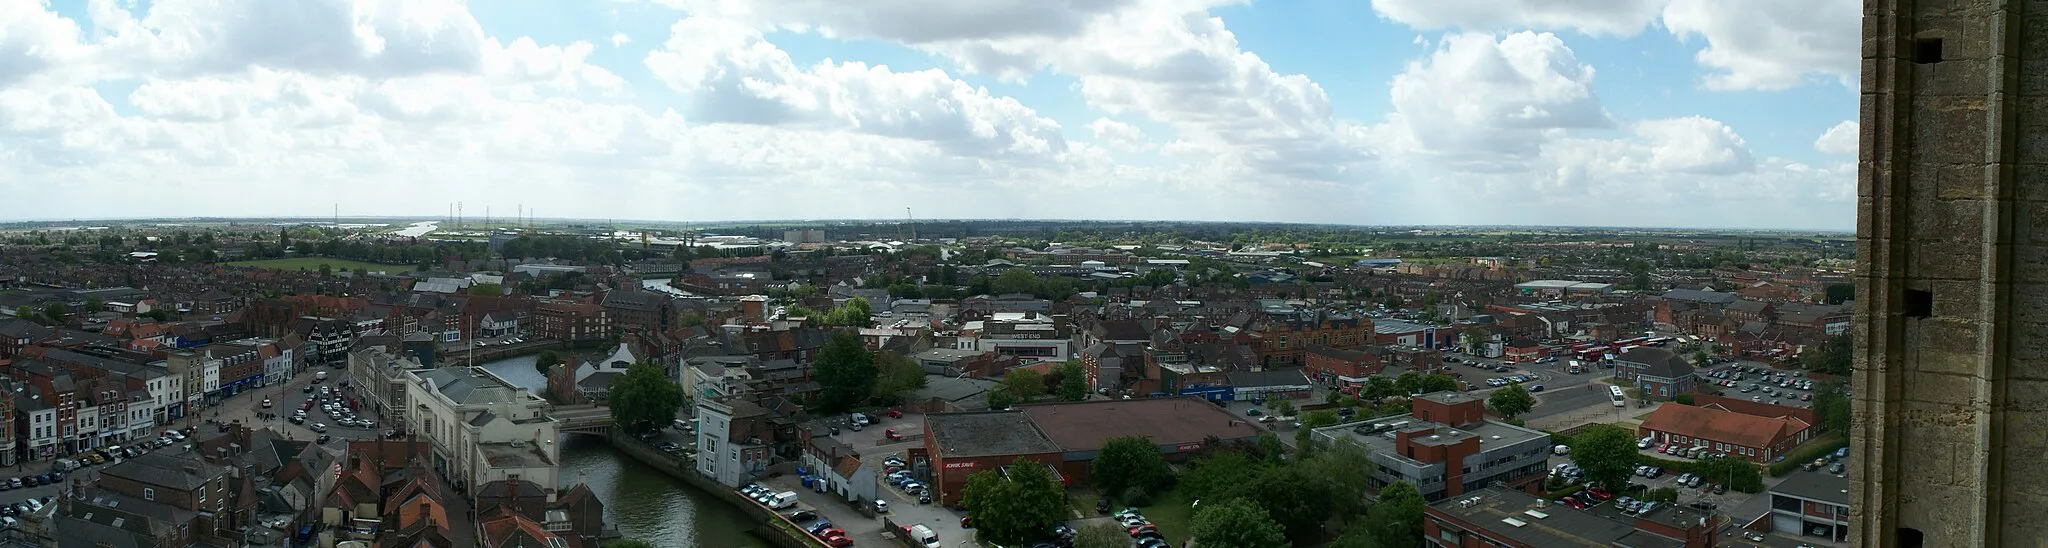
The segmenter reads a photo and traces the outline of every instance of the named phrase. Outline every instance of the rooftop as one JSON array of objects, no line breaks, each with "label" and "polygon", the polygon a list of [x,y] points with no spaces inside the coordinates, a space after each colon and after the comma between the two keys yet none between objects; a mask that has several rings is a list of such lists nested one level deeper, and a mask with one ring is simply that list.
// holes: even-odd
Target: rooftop
[{"label": "rooftop", "polygon": [[522,403],[538,399],[482,368],[460,367],[449,367],[436,369],[408,371],[408,375],[414,375],[428,383],[443,397],[456,405],[475,405],[493,403]]},{"label": "rooftop", "polygon": [[1850,501],[1849,482],[1845,476],[1839,476],[1819,471],[1797,471],[1769,492],[1811,500],[1847,505]]},{"label": "rooftop", "polygon": [[1053,453],[1061,452],[1061,446],[1053,442],[1033,421],[1030,416],[1019,410],[958,413],[940,413],[927,415],[926,422],[934,445],[943,452],[938,458],[958,458]]},{"label": "rooftop", "polygon": [[516,442],[512,443],[494,443],[478,444],[477,447],[491,468],[536,468],[554,466],[555,464],[540,447],[528,442]]},{"label": "rooftop", "polygon": [[1068,451],[1092,451],[1100,448],[1108,439],[1127,436],[1144,436],[1161,445],[1199,443],[1211,436],[1227,441],[1255,438],[1263,432],[1241,417],[1198,397],[1177,397],[1059,403],[1018,406],[1058,445]]},{"label": "rooftop", "polygon": [[[1540,500],[1513,489],[1487,488],[1435,503],[1429,510],[1486,531],[1489,535],[1535,546],[1631,546],[1640,548],[1683,547],[1683,541],[1636,530],[1638,518],[1600,512],[1605,506],[1587,510],[1576,510],[1568,507],[1545,504],[1539,507]],[[1651,519],[1659,521],[1665,516],[1697,519],[1700,513],[1682,508],[1655,511]]]},{"label": "rooftop", "polygon": [[[1348,439],[1361,445],[1371,452],[1414,462],[1401,454],[1393,436],[1395,431],[1412,431],[1434,427],[1434,434],[1416,438],[1416,442],[1428,445],[1452,444],[1477,436],[1481,453],[1520,444],[1547,437],[1543,432],[1490,421],[1481,422],[1468,428],[1454,428],[1444,424],[1423,420],[1409,414],[1390,417],[1383,417],[1322,428],[1317,431],[1334,439]],[[1377,424],[1404,422],[1409,423],[1400,428],[1375,434],[1367,434],[1362,427]]]},{"label": "rooftop", "polygon": [[1684,435],[1689,437],[1741,445],[1747,447],[1767,447],[1781,435],[1805,429],[1805,424],[1781,418],[1764,417],[1710,408],[1668,403],[1659,407],[1641,424],[1643,429]]}]

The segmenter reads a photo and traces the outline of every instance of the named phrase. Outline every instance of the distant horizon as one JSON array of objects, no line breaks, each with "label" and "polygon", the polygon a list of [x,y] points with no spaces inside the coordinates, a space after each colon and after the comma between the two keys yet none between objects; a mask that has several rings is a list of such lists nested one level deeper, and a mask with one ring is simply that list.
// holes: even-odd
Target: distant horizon
[{"label": "distant horizon", "polygon": [[[1030,222],[1096,224],[1150,223],[1202,225],[1257,225],[1354,228],[1359,229],[1415,229],[1480,230],[1495,229],[1577,231],[1584,230],[1731,233],[1809,233],[1855,235],[1853,230],[1791,227],[1777,228],[1745,228],[1625,226],[1616,225],[1442,224],[1355,224],[1316,222],[1135,219],[991,218],[939,218],[910,220],[882,218],[683,220],[585,218],[576,217],[533,217],[526,220],[548,223],[585,223],[687,225],[812,224],[857,223],[862,224],[976,222]],[[298,216],[244,217],[222,216],[72,218],[0,220],[0,229],[22,229],[14,225],[66,223],[82,226],[113,223],[172,225],[185,222],[290,222],[304,224],[352,224],[348,221],[378,221],[387,224],[402,222],[454,222],[445,217],[394,215],[360,215],[336,217],[328,216]],[[491,216],[489,223],[498,224],[514,218]],[[484,217],[464,217],[461,222],[484,221]],[[53,226],[48,228],[73,228]]]}]

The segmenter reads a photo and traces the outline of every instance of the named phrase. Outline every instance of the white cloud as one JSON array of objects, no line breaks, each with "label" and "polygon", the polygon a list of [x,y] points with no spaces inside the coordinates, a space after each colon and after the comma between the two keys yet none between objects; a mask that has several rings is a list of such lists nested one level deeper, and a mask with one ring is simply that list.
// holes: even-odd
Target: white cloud
[{"label": "white cloud", "polygon": [[1814,146],[1817,151],[1827,154],[1842,155],[1856,155],[1860,147],[1860,127],[1858,122],[1854,120],[1848,120],[1840,123],[1828,129],[1815,141]]},{"label": "white cloud", "polygon": [[1423,30],[1464,29],[1488,31],[1531,29],[1573,29],[1592,35],[1634,36],[1653,21],[1667,0],[1372,0],[1372,8],[1383,17]]},{"label": "white cloud", "polygon": [[[626,62],[598,48],[632,41],[612,28],[586,29],[561,44],[494,34],[454,0],[160,0],[150,4],[88,0],[83,21],[68,20],[36,2],[0,2],[0,186],[34,217],[325,214],[338,198],[344,214],[439,214],[443,202],[533,207],[543,216],[679,219],[898,217],[905,205],[942,217],[1059,217],[1427,223],[1781,224],[1822,203],[1847,211],[1854,166],[1811,166],[1753,153],[1734,129],[1704,117],[1617,121],[1601,104],[1592,68],[1554,35],[1531,32],[1445,35],[1389,83],[1390,117],[1348,120],[1340,103],[1376,95],[1349,80],[1333,90],[1251,50],[1209,9],[1235,0],[902,0],[854,9],[824,0],[673,0],[679,22],[645,56]],[[830,48],[819,62],[814,36],[779,46],[788,31],[833,36],[935,54],[946,70],[883,66]],[[1410,2],[1410,24],[1477,29],[1564,24],[1570,9],[1499,10],[1495,20],[1451,18]],[[1542,205],[1605,204],[1599,212],[1562,219]],[[1596,34],[1628,34],[1626,24],[1589,21],[1569,28]],[[149,201],[105,200],[148,184]]]},{"label": "white cloud", "polygon": [[1861,4],[1860,0],[1814,0],[1807,2],[1786,2],[1778,0],[1674,0],[1664,9],[1662,24],[1676,36],[1704,38],[1707,46],[1696,55],[1699,63],[1714,70],[1705,77],[1704,85],[1713,90],[1777,90],[1798,86],[1812,76],[1827,77],[1853,89],[1860,68]]},{"label": "white cloud", "polygon": [[1098,118],[1088,125],[1095,139],[1100,142],[1121,150],[1138,150],[1145,147],[1140,129],[1132,125],[1107,118]]},{"label": "white cloud", "polygon": [[1555,35],[1524,32],[1498,38],[1484,34],[1448,35],[1428,58],[1412,63],[1393,81],[1391,95],[1400,126],[1412,138],[1420,150],[1454,163],[1490,166],[1486,170],[1521,162],[1537,154],[1543,141],[1565,129],[1603,128],[1613,125],[1593,89],[1594,69],[1583,63]]},{"label": "white cloud", "polygon": [[647,57],[646,64],[655,75],[671,87],[692,97],[694,117],[707,121],[796,127],[817,130],[843,130],[933,143],[966,156],[1052,156],[1068,151],[1058,123],[1040,116],[1014,99],[994,96],[934,69],[905,73],[857,62],[823,63],[807,68],[798,67],[786,54],[753,29],[724,21],[691,17],[675,24],[670,40]]}]

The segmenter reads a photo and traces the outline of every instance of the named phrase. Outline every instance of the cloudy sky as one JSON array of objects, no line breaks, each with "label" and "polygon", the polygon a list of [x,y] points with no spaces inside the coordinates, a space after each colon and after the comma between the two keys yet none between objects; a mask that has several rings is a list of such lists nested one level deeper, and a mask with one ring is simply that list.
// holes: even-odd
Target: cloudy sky
[{"label": "cloudy sky", "polygon": [[301,215],[442,215],[458,200],[469,216],[510,216],[523,205],[546,217],[690,220],[864,218],[970,218],[1244,220],[1389,224],[1518,224],[1851,229],[1853,221],[1858,5],[1856,0],[520,0],[0,0],[0,188],[9,198],[0,219]]}]

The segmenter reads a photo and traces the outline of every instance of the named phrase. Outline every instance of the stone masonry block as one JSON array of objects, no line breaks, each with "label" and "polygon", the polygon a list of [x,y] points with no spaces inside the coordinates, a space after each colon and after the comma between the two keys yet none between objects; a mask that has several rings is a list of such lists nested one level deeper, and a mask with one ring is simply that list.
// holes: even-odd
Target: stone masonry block
[{"label": "stone masonry block", "polygon": [[1915,123],[1909,146],[1913,147],[1913,156],[1917,162],[1924,151],[1926,158],[1940,164],[1974,164],[1983,162],[1986,139],[1987,119],[1986,103],[1982,98],[1959,97],[1936,97],[1920,96],[1913,100]]},{"label": "stone masonry block", "polygon": [[[2012,183],[2015,193],[2015,199],[2022,201],[2048,201],[2048,162],[2042,163],[2031,163],[2015,166],[2012,176]],[[2048,70],[2048,65],[2043,67]]]},{"label": "stone masonry block", "polygon": [[[2041,436],[2048,436],[2048,379],[2018,379],[2008,378],[2001,381],[2001,387],[2005,392],[2005,408],[2000,411],[2006,413],[2008,432],[2012,432],[2015,426],[2019,426],[2023,423],[2032,425],[2031,429],[2039,432]],[[2027,440],[2016,438],[2007,440],[2008,444]],[[2048,437],[2040,437],[2041,442],[2048,443]]]},{"label": "stone masonry block", "polygon": [[1981,486],[1964,486],[1913,484],[1898,489],[1899,499],[1897,526],[1917,529],[1924,534],[1927,546],[1970,546],[1976,544],[1980,529],[1978,520],[1972,513],[1954,511],[1958,508],[1968,508],[1980,505]]},{"label": "stone masonry block", "polygon": [[[1983,368],[1980,355],[1975,353],[1977,341],[1974,329],[1957,325],[1957,321],[1943,321],[1936,319],[1919,320],[1923,325],[1921,332],[1932,336],[1908,337],[1913,344],[1907,350],[1911,363],[1908,373],[1941,376],[1973,376],[1982,374]],[[1915,395],[1924,387],[1912,386],[1907,389],[1907,399],[1926,401],[1945,401],[1936,396],[1932,399],[1924,399]]]},{"label": "stone masonry block", "polygon": [[[2048,322],[2021,320],[2008,322],[2007,339],[2012,342],[2011,351],[2012,360],[2008,364],[2006,373],[2009,379],[2025,379],[2048,380]],[[2015,295],[2015,301],[2022,303],[2039,303],[2044,301],[2026,301]],[[2022,308],[2031,308],[2023,304]]]},{"label": "stone masonry block", "polygon": [[1948,165],[1936,167],[1936,196],[1943,200],[1975,199],[1979,200],[1988,199],[1987,181],[1996,175],[1999,165]]},{"label": "stone masonry block", "polygon": [[2009,245],[2012,262],[2012,269],[2006,281],[2022,283],[2029,283],[2048,282],[2048,245]]},{"label": "stone masonry block", "polygon": [[1941,320],[1951,318],[1971,318],[1978,314],[1983,304],[1983,285],[1975,281],[1967,280],[1938,280],[1929,283],[1934,299],[1934,320]]},{"label": "stone masonry block", "polygon": [[[1913,206],[1913,233],[1917,236],[1916,241],[1922,244],[1936,242],[1948,244],[1967,245],[1982,238],[1985,215],[1993,203],[1980,200],[1917,200]],[[1980,167],[1969,171],[1981,171]]]},{"label": "stone masonry block", "polygon": [[[1989,402],[1979,395],[1978,390],[1983,381],[1974,376],[1948,373],[1926,367],[1926,360],[1921,360],[1920,367],[1905,372],[1902,379],[1903,407],[1909,409],[1906,423],[1927,426],[1939,425],[1946,429],[1957,429],[1975,424],[1975,412],[1988,410]],[[1981,357],[1973,355],[1930,355],[1926,357],[1947,359],[1956,365],[1947,369],[1979,368]],[[1940,440],[1953,443],[1963,443],[1973,438],[1959,436],[1952,439]]]},{"label": "stone masonry block", "polygon": [[2016,214],[2014,219],[2016,236],[2024,243],[2039,245],[2048,245],[2048,202],[2019,202],[2012,205]]},{"label": "stone masonry block", "polygon": [[1917,245],[1912,251],[1912,272],[1917,278],[1938,279],[1967,279],[1976,277],[1981,271],[1981,250],[1965,244],[1943,244],[1937,243],[1932,245]]}]

